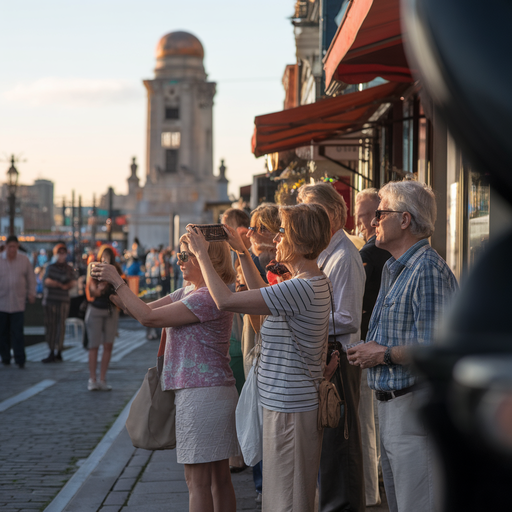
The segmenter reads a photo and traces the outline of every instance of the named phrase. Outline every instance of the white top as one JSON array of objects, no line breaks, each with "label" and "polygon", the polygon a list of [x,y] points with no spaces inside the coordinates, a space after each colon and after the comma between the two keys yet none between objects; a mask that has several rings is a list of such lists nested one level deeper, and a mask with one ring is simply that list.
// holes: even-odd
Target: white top
[{"label": "white top", "polygon": [[[336,339],[344,346],[360,341],[361,334],[360,330],[362,318],[362,305],[366,278],[362,260],[358,250],[341,228],[332,237],[328,247],[318,256],[318,265],[324,272],[332,283],[334,304],[334,316],[336,324]],[[333,335],[334,331],[331,318],[329,329],[329,335]]]},{"label": "white top", "polygon": [[[271,312],[264,322],[261,329],[262,346],[258,374],[258,387],[263,407],[276,412],[301,412],[313,410],[318,407],[318,383],[322,380],[327,346],[327,331],[331,307],[330,282],[324,275],[308,279],[295,278],[272,286],[261,289],[262,295]],[[295,335],[295,341],[291,334],[290,328]]]}]

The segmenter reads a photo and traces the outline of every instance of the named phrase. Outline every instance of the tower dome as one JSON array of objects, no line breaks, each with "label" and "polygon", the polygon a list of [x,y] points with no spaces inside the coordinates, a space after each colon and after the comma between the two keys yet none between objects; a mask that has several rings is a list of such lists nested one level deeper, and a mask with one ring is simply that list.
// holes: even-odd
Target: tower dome
[{"label": "tower dome", "polygon": [[191,56],[203,59],[204,55],[204,50],[202,45],[198,38],[188,32],[182,31],[176,31],[164,35],[158,42],[156,50],[156,58],[159,59],[171,56]]}]

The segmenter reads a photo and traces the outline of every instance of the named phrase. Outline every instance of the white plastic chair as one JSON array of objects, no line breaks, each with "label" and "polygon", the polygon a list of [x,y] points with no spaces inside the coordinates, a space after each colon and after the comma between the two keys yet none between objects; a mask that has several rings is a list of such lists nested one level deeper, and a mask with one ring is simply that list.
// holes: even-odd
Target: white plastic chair
[{"label": "white plastic chair", "polygon": [[70,335],[72,334],[73,342],[79,342],[81,345],[83,342],[85,327],[84,321],[81,319],[72,317],[66,319],[65,323],[66,329],[66,339],[68,336],[68,331]]}]

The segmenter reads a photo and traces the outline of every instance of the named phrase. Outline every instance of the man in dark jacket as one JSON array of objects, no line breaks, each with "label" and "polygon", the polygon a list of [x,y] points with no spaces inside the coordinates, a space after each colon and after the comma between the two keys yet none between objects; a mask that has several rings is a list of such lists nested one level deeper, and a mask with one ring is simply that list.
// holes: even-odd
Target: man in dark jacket
[{"label": "man in dark jacket", "polygon": [[[377,188],[370,188],[362,190],[356,197],[355,211],[357,226],[366,243],[360,251],[366,275],[366,279],[363,300],[363,306],[361,330],[361,339],[366,339],[370,318],[380,289],[382,269],[385,263],[391,256],[388,251],[375,247],[375,228],[371,224],[380,201]],[[359,407],[363,453],[363,464],[365,480],[365,486],[366,506],[372,506],[377,505],[381,502],[379,490],[378,471],[378,433],[375,424],[373,394],[367,383],[367,369],[363,369],[362,373],[360,402]]]}]

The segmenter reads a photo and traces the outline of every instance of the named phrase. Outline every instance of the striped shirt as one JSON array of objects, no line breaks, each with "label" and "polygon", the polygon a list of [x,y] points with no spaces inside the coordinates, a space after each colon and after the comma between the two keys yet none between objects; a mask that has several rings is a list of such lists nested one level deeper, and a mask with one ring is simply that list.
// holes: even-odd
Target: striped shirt
[{"label": "striped shirt", "polygon": [[[367,341],[373,340],[382,345],[391,347],[421,345],[431,344],[436,326],[445,312],[455,293],[458,289],[457,281],[447,264],[429,244],[425,239],[416,243],[397,260],[391,258],[384,264],[380,291],[372,315],[367,336]],[[378,365],[368,370],[368,384],[373,390],[390,391],[403,389],[415,384],[415,376],[403,365]]]},{"label": "striped shirt", "polygon": [[24,312],[27,298],[31,296],[35,297],[36,287],[36,279],[33,269],[27,256],[19,252],[13,260],[7,259],[7,249],[0,256],[0,311],[6,313]]},{"label": "striped shirt", "polygon": [[[269,410],[280,412],[301,412],[313,410],[318,407],[318,384],[322,378],[327,346],[327,333],[331,307],[330,282],[326,276],[320,276],[309,279],[295,278],[260,290],[271,313],[264,322],[261,329],[262,346],[258,374],[258,386],[262,405]],[[295,336],[292,338],[291,329]]]}]

